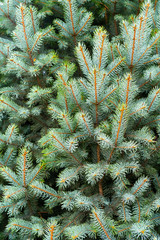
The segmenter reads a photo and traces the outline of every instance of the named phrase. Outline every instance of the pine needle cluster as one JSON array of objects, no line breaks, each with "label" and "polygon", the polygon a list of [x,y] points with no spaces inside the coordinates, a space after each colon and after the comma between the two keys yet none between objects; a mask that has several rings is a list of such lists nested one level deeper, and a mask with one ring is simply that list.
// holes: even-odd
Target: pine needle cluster
[{"label": "pine needle cluster", "polygon": [[160,1],[153,0],[51,0],[2,0],[0,4],[0,223],[0,239],[19,240],[92,240],[160,240],[160,130]]}]

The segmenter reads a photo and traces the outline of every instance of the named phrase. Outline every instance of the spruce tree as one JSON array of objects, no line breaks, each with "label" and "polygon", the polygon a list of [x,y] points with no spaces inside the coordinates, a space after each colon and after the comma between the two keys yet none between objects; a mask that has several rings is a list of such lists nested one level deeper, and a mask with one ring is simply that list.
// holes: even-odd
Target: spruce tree
[{"label": "spruce tree", "polygon": [[21,239],[68,240],[94,239],[101,240],[156,240],[160,239],[160,212],[160,197],[159,193],[160,181],[159,171],[160,147],[160,111],[160,23],[159,19],[160,7],[160,1],[154,0],[141,1],[79,0],[34,1],[26,0],[2,0],[0,4],[0,111],[0,182],[0,219],[1,223],[0,232],[0,239],[21,240]]}]

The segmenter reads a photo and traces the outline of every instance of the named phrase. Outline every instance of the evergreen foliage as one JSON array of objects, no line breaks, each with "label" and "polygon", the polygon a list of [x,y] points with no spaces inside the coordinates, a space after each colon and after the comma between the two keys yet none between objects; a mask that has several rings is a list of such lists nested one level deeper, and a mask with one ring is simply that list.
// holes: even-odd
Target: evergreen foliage
[{"label": "evergreen foliage", "polygon": [[89,240],[93,239],[102,240],[160,240],[160,178],[159,174],[160,162],[160,57],[160,1],[154,0],[113,0],[58,0],[54,1],[48,0],[39,1],[35,0],[2,0],[0,4],[0,145],[0,239],[19,240],[23,239],[64,240]]}]

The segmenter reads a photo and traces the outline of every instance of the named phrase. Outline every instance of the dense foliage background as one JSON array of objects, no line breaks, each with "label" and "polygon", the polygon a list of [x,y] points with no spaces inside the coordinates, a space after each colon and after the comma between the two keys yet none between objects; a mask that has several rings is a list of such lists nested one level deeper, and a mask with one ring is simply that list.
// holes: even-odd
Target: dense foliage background
[{"label": "dense foliage background", "polygon": [[136,240],[160,240],[160,179],[159,175],[160,163],[160,29],[160,0],[71,0],[2,0],[0,4],[0,222],[0,239],[20,240],[25,239],[63,240],[72,239],[123,240],[127,239]]}]

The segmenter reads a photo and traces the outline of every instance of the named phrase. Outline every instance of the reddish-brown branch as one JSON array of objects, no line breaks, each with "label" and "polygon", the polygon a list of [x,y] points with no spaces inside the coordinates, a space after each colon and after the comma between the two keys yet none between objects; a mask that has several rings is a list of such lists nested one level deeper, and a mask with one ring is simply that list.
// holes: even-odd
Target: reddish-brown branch
[{"label": "reddish-brown branch", "polygon": [[144,125],[148,125],[154,122],[159,121],[160,121],[160,119],[156,119],[154,120],[149,122]]},{"label": "reddish-brown branch", "polygon": [[2,139],[0,139],[1,142],[5,143],[7,142]]},{"label": "reddish-brown branch", "polygon": [[111,240],[111,239],[105,228],[99,218],[97,213],[94,211],[93,212],[93,213],[98,221],[102,229],[109,240]]},{"label": "reddish-brown branch", "polygon": [[124,186],[125,188],[126,186],[126,185],[122,179],[119,175],[120,174],[117,175],[118,177],[121,181]]},{"label": "reddish-brown branch", "polygon": [[152,105],[160,91],[159,88],[155,95],[153,99],[148,108],[148,112],[149,111]]},{"label": "reddish-brown branch", "polygon": [[53,30],[53,28],[49,29],[48,31],[41,36],[43,37]]},{"label": "reddish-brown branch", "polygon": [[155,217],[150,220],[152,221],[156,219],[160,218],[160,216],[156,217]]},{"label": "reddish-brown branch", "polygon": [[12,224],[15,226],[16,226],[30,230],[32,230],[32,228],[31,228],[17,224]]},{"label": "reddish-brown branch", "polygon": [[157,28],[155,20],[152,13],[151,12],[152,19],[155,27]]},{"label": "reddish-brown branch", "polygon": [[21,45],[23,43],[21,38],[19,38],[17,34],[13,31],[13,33],[19,41],[20,43],[21,41]]},{"label": "reddish-brown branch", "polygon": [[122,204],[123,207],[124,217],[126,223],[126,213],[125,209],[124,200]]},{"label": "reddish-brown branch", "polygon": [[87,20],[83,26],[81,28],[76,34],[77,35],[81,32],[86,25],[90,19],[92,15],[93,14],[90,14]]},{"label": "reddish-brown branch", "polygon": [[30,8],[31,17],[32,23],[34,34],[36,33],[35,28],[34,20],[32,8]]},{"label": "reddish-brown branch", "polygon": [[137,17],[139,15],[140,9],[140,4],[141,0],[138,0],[138,6]]},{"label": "reddish-brown branch", "polygon": [[64,182],[75,175],[82,167],[83,166],[79,166],[73,174],[68,177],[61,180],[61,182]]},{"label": "reddish-brown branch", "polygon": [[114,61],[113,48],[114,47],[110,46],[111,50],[112,60]]},{"label": "reddish-brown branch", "polygon": [[71,132],[72,132],[71,126],[70,125],[67,119],[65,114],[62,115],[62,116],[65,120],[68,127]]},{"label": "reddish-brown branch", "polygon": [[140,214],[141,216],[140,205],[138,199],[137,200],[137,201],[139,212],[138,222],[140,222]]},{"label": "reddish-brown branch", "polygon": [[[61,39],[52,35],[49,36],[57,40],[59,40]],[[62,42],[62,41],[61,40],[61,42]]]},{"label": "reddish-brown branch", "polygon": [[100,147],[98,143],[97,145],[97,161],[99,164],[100,160]]},{"label": "reddish-brown branch", "polygon": [[158,54],[158,47],[156,42],[156,54]]},{"label": "reddish-brown branch", "polygon": [[12,149],[5,163],[4,162],[5,167],[13,151],[13,149]]},{"label": "reddish-brown branch", "polygon": [[8,172],[3,168],[0,169],[5,172],[11,179],[19,185],[20,185]]},{"label": "reddish-brown branch", "polygon": [[82,46],[80,44],[80,50],[82,54],[85,64],[89,73],[90,73],[89,67],[87,62],[86,59],[85,55],[84,54]]},{"label": "reddish-brown branch", "polygon": [[139,86],[139,88],[143,87],[145,85],[149,82],[149,80]]},{"label": "reddish-brown branch", "polygon": [[73,96],[77,105],[82,112],[83,112],[83,111],[79,104],[77,100],[74,92],[71,84],[70,85],[70,86],[72,93]]},{"label": "reddish-brown branch", "polygon": [[7,11],[9,17],[9,0],[7,0]]},{"label": "reddish-brown branch", "polygon": [[11,137],[15,128],[13,125],[9,138],[8,136],[7,144],[9,141],[9,140]]},{"label": "reddish-brown branch", "polygon": [[101,67],[102,57],[103,49],[104,45],[104,41],[106,36],[104,33],[102,36],[102,44],[100,48],[100,52],[99,65],[99,71]]},{"label": "reddish-brown branch", "polygon": [[121,126],[122,122],[122,120],[125,108],[125,104],[123,104],[121,110],[120,108],[121,114],[118,127],[117,135],[115,141],[115,146],[112,150],[109,157],[108,162],[110,162],[110,160],[117,145],[117,143],[118,139]]},{"label": "reddish-brown branch", "polygon": [[117,109],[117,105],[111,100],[108,100],[114,105]]},{"label": "reddish-brown branch", "polygon": [[[51,135],[63,148],[64,149],[66,150],[65,146],[53,135]],[[67,151],[68,153],[68,150]]]},{"label": "reddish-brown branch", "polygon": [[106,73],[104,73],[103,76],[101,83],[100,88],[101,89],[103,83],[106,76]]},{"label": "reddish-brown branch", "polygon": [[136,30],[137,28],[135,24],[133,28],[134,29],[133,42],[132,50],[131,63],[131,67],[133,67],[133,60],[135,48],[136,32]]},{"label": "reddish-brown branch", "polygon": [[[149,63],[153,61],[160,60],[159,56],[158,58],[154,59],[148,61],[143,63],[144,64],[145,64]],[[157,43],[156,44],[157,46]]]},{"label": "reddish-brown branch", "polygon": [[154,13],[156,10],[156,8],[158,0],[155,0],[154,9]]},{"label": "reddish-brown branch", "polygon": [[12,55],[20,57],[27,58],[27,56],[24,56],[20,54],[15,54],[15,53]]},{"label": "reddish-brown branch", "polygon": [[60,23],[56,22],[54,22],[58,25],[69,34],[71,35],[71,33],[67,31],[68,30],[64,28]]},{"label": "reddish-brown branch", "polygon": [[17,24],[11,19],[9,15],[4,12],[2,8],[0,8],[0,9],[3,13],[5,16],[6,17],[15,25]]},{"label": "reddish-brown branch", "polygon": [[99,193],[102,197],[103,195],[103,190],[102,183],[103,179],[101,179],[98,183],[99,189]]},{"label": "reddish-brown branch", "polygon": [[119,146],[116,148],[125,149],[132,149],[136,148],[136,146],[132,146],[128,147],[124,146]]},{"label": "reddish-brown branch", "polygon": [[65,101],[66,109],[68,113],[68,104],[66,96],[66,94],[64,92]]},{"label": "reddish-brown branch", "polygon": [[99,102],[97,103],[99,104],[105,100],[108,96],[114,92],[117,88],[115,88],[108,94]]},{"label": "reddish-brown branch", "polygon": [[143,109],[147,107],[145,106],[144,106],[140,108],[134,112],[130,113],[129,116],[130,116]]},{"label": "reddish-brown branch", "polygon": [[97,103],[98,105],[97,94],[97,80],[96,73],[96,69],[94,69],[94,82],[95,96],[95,101],[96,115],[96,125],[98,125],[98,106]]},{"label": "reddish-brown branch", "polygon": [[115,149],[115,147],[114,147],[111,152],[108,160],[108,163],[110,163],[111,158]]},{"label": "reddish-brown branch", "polygon": [[127,84],[126,97],[126,109],[128,105],[128,103],[129,89],[131,77],[130,73],[127,78]]},{"label": "reddish-brown branch", "polygon": [[24,70],[26,72],[28,72],[28,70],[27,70],[18,63],[13,60],[14,59],[10,59],[8,60],[14,63]]},{"label": "reddish-brown branch", "polygon": [[53,240],[53,236],[55,228],[55,225],[52,225],[49,230],[51,235],[50,238],[50,240]]},{"label": "reddish-brown branch", "polygon": [[18,190],[14,192],[13,193],[6,196],[7,199],[19,192],[20,192],[24,189],[19,189],[21,190]]},{"label": "reddish-brown branch", "polygon": [[121,114],[119,124],[116,138],[115,142],[115,146],[117,146],[117,143],[118,139],[121,126],[122,122],[122,120],[125,108],[125,106],[123,103],[121,110],[120,108]]},{"label": "reddish-brown branch", "polygon": [[160,39],[160,36],[148,47],[147,48],[143,54],[141,55],[136,64],[139,62],[139,61],[145,54],[156,42]]},{"label": "reddish-brown branch", "polygon": [[111,69],[107,75],[109,75],[113,70],[114,72],[115,67],[116,69],[118,65],[119,66],[124,60],[124,59],[125,58],[121,59],[119,63],[115,64],[117,65],[115,66]]},{"label": "reddish-brown branch", "polygon": [[129,227],[127,228],[125,228],[118,231],[119,232],[120,232],[124,231],[131,228]]},{"label": "reddish-brown branch", "polygon": [[[103,189],[102,185],[103,179],[101,179],[98,183],[99,189],[99,193],[102,197],[103,195]],[[97,161],[99,164],[100,160],[100,147],[98,143],[97,145]]]},{"label": "reddish-brown branch", "polygon": [[35,175],[31,180],[30,183],[34,180],[41,170],[44,166],[43,164],[39,169]]},{"label": "reddish-brown branch", "polygon": [[110,107],[106,104],[105,105],[111,112],[104,120],[105,121],[108,119],[111,114],[112,113],[113,113],[113,112]]},{"label": "reddish-brown branch", "polygon": [[85,124],[88,131],[90,135],[92,135],[90,130],[85,119],[85,114],[82,114],[82,118]]},{"label": "reddish-brown branch", "polygon": [[160,72],[159,71],[156,75],[157,77],[160,73]]},{"label": "reddish-brown branch", "polygon": [[0,208],[4,208],[14,206],[12,205],[8,205],[4,206],[0,206]]},{"label": "reddish-brown branch", "polygon": [[80,80],[80,83],[88,90],[87,86],[84,84],[82,80]]},{"label": "reddish-brown branch", "polygon": [[109,10],[109,9],[104,3],[100,2],[100,4],[104,6],[106,10],[110,11]]},{"label": "reddish-brown branch", "polygon": [[69,94],[71,94],[69,90],[68,89],[67,85],[62,75],[62,74],[59,73],[58,75],[59,75],[63,83],[63,84],[66,88]]},{"label": "reddish-brown branch", "polygon": [[155,175],[155,178],[157,182],[159,187],[160,187],[160,183],[157,177]]},{"label": "reddish-brown branch", "polygon": [[32,64],[32,66],[33,64],[34,66],[33,61],[31,54],[30,49],[28,42],[28,38],[27,37],[25,24],[24,19],[24,9],[26,9],[22,6],[21,5],[21,10],[22,22],[23,30],[26,43],[27,47],[27,51]]},{"label": "reddish-brown branch", "polygon": [[148,181],[147,179],[144,179],[142,183],[140,185],[134,192],[133,194],[136,194],[140,188],[144,185],[144,183]]},{"label": "reddish-brown branch", "polygon": [[39,34],[31,50],[31,52],[32,52],[38,41],[42,35],[40,34]]},{"label": "reddish-brown branch", "polygon": [[150,6],[149,2],[146,6],[146,12],[144,21],[143,25],[142,38],[144,37],[144,33],[147,19],[148,11]]},{"label": "reddish-brown branch", "polygon": [[140,39],[141,27],[142,27],[143,17],[140,17],[140,25],[139,30],[138,43],[138,48],[139,50]]},{"label": "reddish-brown branch", "polygon": [[1,44],[6,45],[7,45],[7,43],[0,41]]},{"label": "reddish-brown branch", "polygon": [[72,153],[68,151],[62,143],[53,135],[51,135],[62,147],[68,154],[70,154],[81,166],[82,164]]},{"label": "reddish-brown branch", "polygon": [[9,58],[9,56],[10,46],[7,46],[7,56],[6,54],[7,58]]},{"label": "reddish-brown branch", "polygon": [[26,149],[23,154],[24,159],[23,168],[23,182],[25,188],[26,186],[26,153],[27,155]]},{"label": "reddish-brown branch", "polygon": [[68,0],[69,4],[70,13],[71,21],[73,32],[74,35],[76,35],[74,24],[73,18],[72,7],[71,0]]},{"label": "reddish-brown branch", "polygon": [[[122,58],[122,56],[117,45],[115,46],[121,58]],[[114,60],[114,59],[113,58],[113,60]]]},{"label": "reddish-brown branch", "polygon": [[128,31],[124,22],[123,21],[123,25],[128,36],[129,36],[129,35]]},{"label": "reddish-brown branch", "polygon": [[49,63],[55,58],[57,57],[54,55],[41,67],[39,71],[40,71]]},{"label": "reddish-brown branch", "polygon": [[[118,35],[117,22],[114,17],[114,21],[115,31],[116,35]],[[116,6],[117,2],[115,0],[114,5],[114,9],[113,16],[115,16],[116,12]]]},{"label": "reddish-brown branch", "polygon": [[31,187],[37,189],[50,195],[58,198],[61,198],[61,196],[53,194],[54,193],[51,193],[48,191],[44,189],[38,187],[34,185],[31,185]]},{"label": "reddish-brown branch", "polygon": [[0,53],[6,57],[6,56],[0,49]]},{"label": "reddish-brown branch", "polygon": [[76,217],[71,221],[64,227],[63,228],[58,234],[58,235],[55,236],[56,239],[64,230],[78,218],[82,213],[80,213],[80,215],[79,213],[77,217]]},{"label": "reddish-brown branch", "polygon": [[4,102],[4,100],[0,100],[0,102],[1,102],[13,109],[14,111],[18,112],[15,108],[8,104],[9,103]]},{"label": "reddish-brown branch", "polygon": [[55,72],[62,66],[60,66],[58,67],[49,73],[52,74],[54,72]]}]

